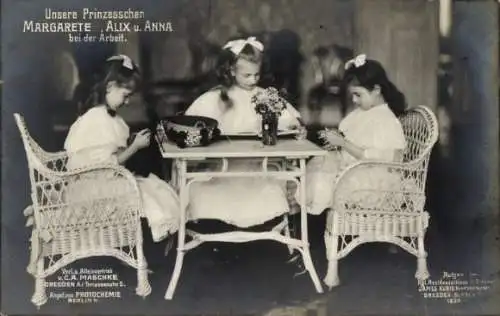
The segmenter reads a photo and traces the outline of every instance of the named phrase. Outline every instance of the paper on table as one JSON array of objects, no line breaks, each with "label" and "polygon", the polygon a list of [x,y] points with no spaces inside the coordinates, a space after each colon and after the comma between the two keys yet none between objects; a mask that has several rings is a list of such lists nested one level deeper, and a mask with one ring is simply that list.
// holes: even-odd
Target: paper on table
[{"label": "paper on table", "polygon": [[[224,134],[221,136],[259,136],[261,135],[254,132],[243,132],[239,133]],[[299,133],[299,130],[279,130],[278,132],[278,136],[294,135]]]}]

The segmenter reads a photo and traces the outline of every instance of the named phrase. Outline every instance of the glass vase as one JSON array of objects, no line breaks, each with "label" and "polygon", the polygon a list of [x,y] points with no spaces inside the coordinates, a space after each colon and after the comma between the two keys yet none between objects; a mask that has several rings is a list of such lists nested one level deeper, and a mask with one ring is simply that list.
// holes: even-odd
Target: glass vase
[{"label": "glass vase", "polygon": [[276,145],[278,137],[278,115],[275,113],[267,113],[262,116],[262,143],[267,146],[271,146]]}]

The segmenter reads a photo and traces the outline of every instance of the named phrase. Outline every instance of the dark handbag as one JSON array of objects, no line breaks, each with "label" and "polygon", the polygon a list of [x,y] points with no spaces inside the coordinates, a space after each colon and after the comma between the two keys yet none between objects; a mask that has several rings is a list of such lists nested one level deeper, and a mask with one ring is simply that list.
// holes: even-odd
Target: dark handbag
[{"label": "dark handbag", "polygon": [[207,146],[220,136],[220,131],[218,128],[218,121],[209,117],[199,116],[178,115],[176,116],[166,117],[160,120],[160,124],[159,128],[164,130],[164,136],[170,141],[175,143],[179,148],[194,147]]}]

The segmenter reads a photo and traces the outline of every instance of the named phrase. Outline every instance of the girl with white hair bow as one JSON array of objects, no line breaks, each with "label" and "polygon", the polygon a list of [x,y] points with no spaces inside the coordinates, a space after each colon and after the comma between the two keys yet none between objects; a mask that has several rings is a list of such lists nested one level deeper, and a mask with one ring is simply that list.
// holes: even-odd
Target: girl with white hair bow
[{"label": "girl with white hair bow", "polygon": [[[95,85],[86,102],[87,109],[71,126],[68,134],[65,140],[64,147],[68,154],[67,168],[71,170],[95,164],[125,164],[127,160],[142,149],[148,147],[150,143],[151,133],[147,128],[131,137],[129,127],[117,110],[127,104],[131,95],[138,91],[141,81],[141,77],[139,69],[129,56],[123,55],[117,55],[108,58],[103,78]],[[141,195],[143,210],[143,216],[147,219],[152,235],[153,241],[160,242],[178,229],[180,211],[177,194],[171,185],[152,174],[147,177],[136,177],[137,182]],[[96,181],[87,182],[82,181],[80,185],[73,185],[70,190],[70,198],[78,199],[80,195],[99,191],[100,185],[96,185]],[[112,184],[105,182],[101,185],[105,187]]]},{"label": "girl with white hair bow", "polygon": [[[248,134],[258,135],[261,131],[261,116],[256,112],[255,107],[251,100],[253,96],[264,89],[258,86],[264,49],[264,45],[254,37],[231,40],[224,45],[217,71],[219,85],[198,97],[186,111],[185,115],[199,115],[213,118],[219,122],[219,127],[223,135]],[[191,188],[191,196],[189,213],[192,219],[217,219],[241,227],[249,227],[263,223],[287,212],[289,208],[286,193],[286,183],[282,181],[252,178],[225,178],[212,180],[202,183],[194,183]],[[282,130],[296,129],[304,132],[300,118],[300,113],[286,101],[286,107],[279,117],[278,128]],[[260,163],[246,159],[229,160],[229,170],[260,170]]]},{"label": "girl with white hair bow", "polygon": [[[405,136],[398,116],[405,112],[406,102],[405,97],[389,79],[382,65],[377,60],[367,59],[366,55],[362,54],[345,63],[344,85],[347,89],[355,108],[340,122],[338,130],[328,130],[321,132],[320,138],[324,140],[329,151],[327,156],[314,158],[309,161],[307,167],[307,196],[308,212],[312,214],[319,214],[332,205],[332,194],[337,176],[348,166],[360,160],[397,161],[401,159],[400,154],[406,146]],[[376,183],[382,189],[392,185],[400,186],[399,179],[387,171],[381,172],[377,171],[360,174],[357,178],[351,178],[349,188],[360,190],[364,188],[369,188],[371,183]]]}]

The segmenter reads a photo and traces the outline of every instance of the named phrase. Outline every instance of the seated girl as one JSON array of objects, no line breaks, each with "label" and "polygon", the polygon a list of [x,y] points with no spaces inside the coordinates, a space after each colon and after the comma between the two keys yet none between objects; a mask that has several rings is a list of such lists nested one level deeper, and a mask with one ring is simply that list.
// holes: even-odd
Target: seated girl
[{"label": "seated girl", "polygon": [[[129,96],[136,91],[140,82],[140,76],[138,68],[128,56],[120,55],[108,59],[105,75],[101,82],[95,86],[87,102],[87,111],[77,119],[70,129],[64,145],[69,157],[67,165],[68,169],[80,168],[95,164],[123,164],[134,154],[141,149],[150,145],[150,131],[146,129],[138,132],[128,146],[129,128],[123,119],[116,113],[117,109],[123,105],[127,104]],[[158,242],[177,230],[179,223],[179,208],[177,195],[170,185],[151,174],[146,178],[136,177],[141,195],[144,215],[147,219],[152,233],[153,241]]]},{"label": "seated girl", "polygon": [[[197,115],[210,117],[217,120],[222,134],[228,135],[242,133],[250,133],[259,134],[261,130],[261,118],[251,101],[253,95],[263,90],[258,84],[264,47],[262,43],[252,37],[228,42],[224,47],[217,73],[220,85],[199,96],[186,111],[184,115]],[[191,219],[217,219],[241,227],[249,227],[263,223],[289,211],[286,193],[286,186],[284,181],[273,180],[261,178],[215,178],[207,182],[196,183],[191,186],[189,213]],[[303,137],[305,130],[300,120],[300,113],[288,103],[286,108],[279,117],[278,128],[283,130],[300,129],[299,137]],[[239,170],[260,170],[261,166],[260,162],[247,159],[230,159],[228,167],[230,171]]]},{"label": "seated girl", "polygon": [[[325,141],[330,152],[327,156],[314,158],[307,164],[307,201],[309,213],[319,214],[331,206],[336,177],[346,167],[360,160],[398,161],[406,144],[404,133],[398,117],[405,109],[406,104],[404,95],[400,92],[388,78],[385,71],[378,61],[366,59],[366,55],[360,55],[346,63],[345,81],[353,103],[356,108],[341,121],[338,130],[328,130],[320,136]],[[374,174],[364,174],[356,179],[351,179],[348,186],[352,188],[360,189],[369,182],[377,181],[382,186],[397,180],[389,172],[379,173]]]}]

